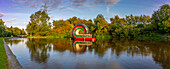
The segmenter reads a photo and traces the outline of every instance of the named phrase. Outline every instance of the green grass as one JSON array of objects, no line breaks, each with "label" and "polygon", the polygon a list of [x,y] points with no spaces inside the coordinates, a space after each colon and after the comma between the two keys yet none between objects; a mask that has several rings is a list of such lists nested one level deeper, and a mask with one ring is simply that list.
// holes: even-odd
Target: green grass
[{"label": "green grass", "polygon": [[72,37],[65,34],[56,34],[58,35],[46,36],[27,36],[27,38],[67,38]]},{"label": "green grass", "polygon": [[64,38],[64,36],[27,36],[27,38]]},{"label": "green grass", "polygon": [[7,38],[18,38],[16,37],[4,37]]},{"label": "green grass", "polygon": [[169,39],[168,36],[138,36],[135,38],[144,39]]},{"label": "green grass", "polygon": [[[137,36],[134,38],[142,39],[169,39],[170,38],[169,36],[165,36],[162,35],[158,36]],[[59,36],[29,36],[26,38],[70,38],[72,36],[61,35],[57,35]],[[115,38],[111,36],[113,35],[99,35],[94,37],[97,39],[110,39]],[[168,37],[169,37],[169,38],[168,38]]]},{"label": "green grass", "polygon": [[0,37],[0,69],[6,69],[7,68],[6,64],[7,66],[7,57],[4,46],[3,38]]}]

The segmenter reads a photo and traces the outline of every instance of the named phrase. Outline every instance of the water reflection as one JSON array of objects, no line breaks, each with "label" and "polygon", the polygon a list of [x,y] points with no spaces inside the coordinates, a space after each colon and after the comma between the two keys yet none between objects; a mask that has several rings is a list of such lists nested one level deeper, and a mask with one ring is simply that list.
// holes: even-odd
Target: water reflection
[{"label": "water reflection", "polygon": [[63,52],[67,50],[71,51],[72,53],[73,51],[73,49],[71,43],[72,45],[72,41],[68,39],[49,39],[49,41],[51,41],[52,46],[53,44],[53,49],[54,51]]},{"label": "water reflection", "polygon": [[[147,40],[131,39],[133,40],[127,39],[104,39],[96,40],[96,42],[94,43],[90,42],[78,41],[73,41],[69,39],[28,39],[25,43],[28,49],[30,54],[31,60],[32,61],[39,63],[46,63],[50,57],[51,53],[49,52],[64,52],[68,51],[74,54],[79,53],[79,54],[83,54],[86,52],[93,53],[99,57],[101,58],[108,54],[107,51],[111,50],[111,56],[116,55],[116,57],[117,59],[114,60],[118,60],[121,56],[122,55],[126,55],[127,57],[131,57],[140,56],[143,58],[145,58],[147,56],[152,56],[152,57],[156,64],[158,64],[165,69],[170,69],[170,43],[169,41],[155,40]],[[11,46],[20,42],[22,42],[22,40],[6,40],[9,45]],[[142,63],[140,64],[144,64],[146,63]],[[124,61],[119,61],[122,62]],[[94,56],[93,58],[95,58]],[[111,59],[110,61],[112,61]],[[152,67],[154,67],[153,65]]]},{"label": "water reflection", "polygon": [[8,44],[10,44],[12,46],[14,44],[18,45],[17,44],[24,41],[25,40],[21,39],[14,38],[12,39],[5,39],[8,40],[7,43]]},{"label": "water reflection", "polygon": [[47,61],[50,56],[49,51],[51,51],[51,44],[48,40],[44,39],[28,39],[28,42],[27,40],[26,44],[29,49],[30,54],[32,62],[33,61],[35,61],[39,63],[43,62],[44,63]]},{"label": "water reflection", "polygon": [[72,44],[74,52],[77,53],[77,52],[80,53],[84,53],[88,47],[89,46],[93,45],[92,44],[92,41],[88,41],[80,40],[73,40],[73,44]]}]

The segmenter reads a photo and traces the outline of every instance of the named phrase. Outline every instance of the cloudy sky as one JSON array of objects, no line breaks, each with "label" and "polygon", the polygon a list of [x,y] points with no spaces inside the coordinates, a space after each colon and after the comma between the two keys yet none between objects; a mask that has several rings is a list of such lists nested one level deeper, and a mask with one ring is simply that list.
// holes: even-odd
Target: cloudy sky
[{"label": "cloudy sky", "polygon": [[157,10],[160,6],[164,4],[169,4],[170,6],[170,0],[0,0],[0,18],[1,18],[5,21],[5,25],[9,27],[12,26],[14,27],[25,28],[28,23],[30,19],[29,16],[40,9],[45,3],[48,7],[50,11],[48,13],[51,18],[50,22],[51,21],[54,20],[65,19],[63,20],[70,18],[74,16],[76,16],[83,19],[93,19],[99,14],[103,14],[107,21],[109,22],[109,18],[116,16],[114,15],[119,15],[120,17],[124,17],[131,14],[139,16],[139,15],[143,14],[151,16],[153,12],[153,11]]}]

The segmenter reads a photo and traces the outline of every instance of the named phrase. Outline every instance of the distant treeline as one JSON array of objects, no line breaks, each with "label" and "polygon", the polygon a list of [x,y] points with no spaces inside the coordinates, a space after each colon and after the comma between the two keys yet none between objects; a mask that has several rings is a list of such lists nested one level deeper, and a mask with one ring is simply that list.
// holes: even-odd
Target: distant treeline
[{"label": "distant treeline", "polygon": [[12,36],[21,35],[26,35],[26,31],[25,33],[24,29],[19,29],[18,27],[14,27],[14,29],[11,25],[11,27],[7,27],[3,24],[5,23],[1,18],[0,20],[0,37],[8,37],[12,35]]},{"label": "distant treeline", "polygon": [[[156,12],[155,10],[151,17],[146,15],[136,16],[135,17],[132,13],[130,16],[126,16],[125,18],[120,18],[118,15],[113,18],[110,18],[110,23],[107,22],[102,14],[98,14],[97,17],[92,20],[90,19],[88,20],[82,19],[75,17],[70,18],[66,20],[53,20],[53,22],[49,22],[50,18],[47,13],[47,11],[41,10],[40,10],[36,12],[30,16],[30,21],[26,29],[28,35],[37,36],[65,36],[69,37],[73,36],[71,35],[73,27],[77,24],[83,24],[87,25],[90,30],[90,33],[94,35],[92,36],[99,37],[116,37],[127,38],[141,36],[154,36],[168,34],[170,33],[170,6],[166,4],[167,5],[162,5]],[[53,27],[52,26],[53,23]]]}]

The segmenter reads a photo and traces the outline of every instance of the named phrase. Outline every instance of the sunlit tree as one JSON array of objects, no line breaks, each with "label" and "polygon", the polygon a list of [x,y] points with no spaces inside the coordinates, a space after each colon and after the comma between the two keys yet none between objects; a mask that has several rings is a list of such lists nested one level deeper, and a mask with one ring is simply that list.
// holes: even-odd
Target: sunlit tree
[{"label": "sunlit tree", "polygon": [[154,11],[154,12],[151,19],[152,20],[151,24],[152,22],[153,27],[155,30],[159,30],[163,33],[166,32],[170,32],[170,26],[169,22],[170,14],[170,7],[167,3],[166,5],[161,6],[161,8],[156,11]]},{"label": "sunlit tree", "polygon": [[45,10],[40,10],[36,12],[30,16],[30,21],[28,25],[27,26],[26,31],[27,31],[29,35],[36,35],[34,34],[44,36],[48,34],[50,30],[51,26],[51,23],[49,22],[50,18]]}]

